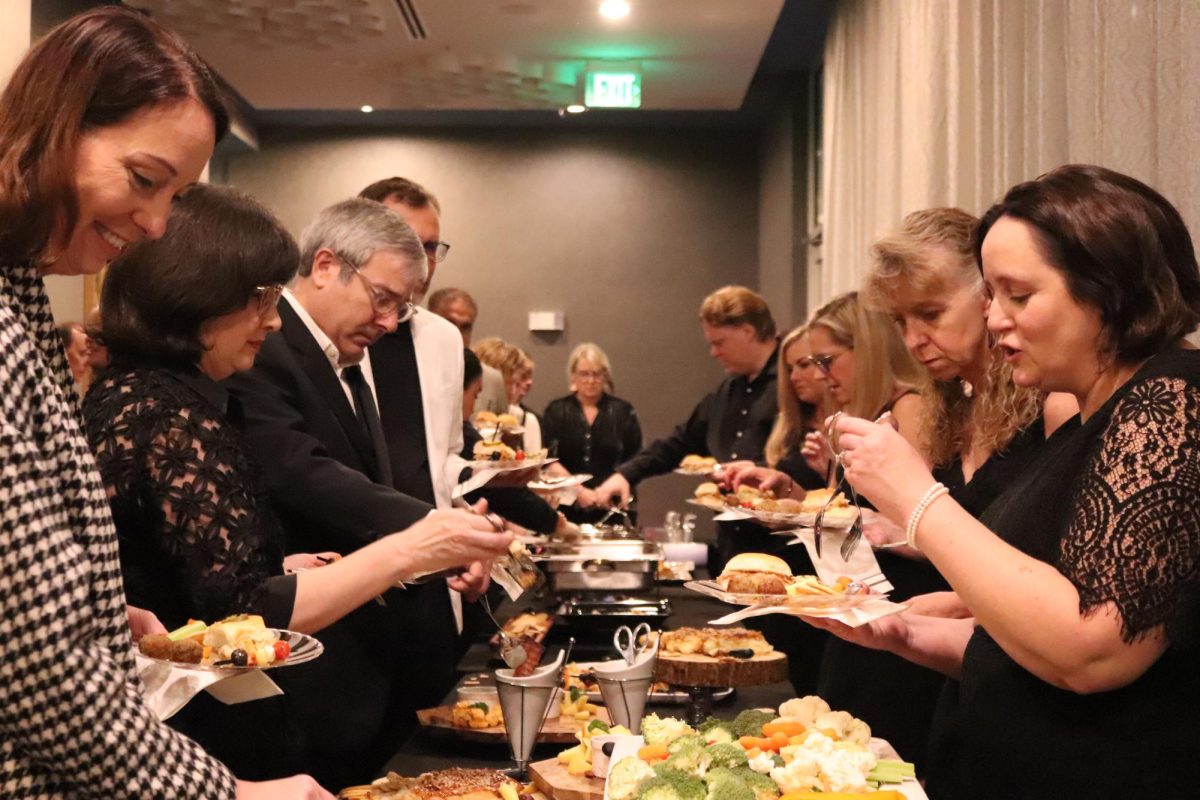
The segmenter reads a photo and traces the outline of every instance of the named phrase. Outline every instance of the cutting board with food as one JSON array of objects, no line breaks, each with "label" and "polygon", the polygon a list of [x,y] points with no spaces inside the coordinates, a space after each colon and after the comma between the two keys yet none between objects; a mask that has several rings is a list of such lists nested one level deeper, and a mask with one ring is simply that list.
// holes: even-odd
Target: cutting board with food
[{"label": "cutting board with food", "polygon": [[603,800],[605,780],[585,774],[571,774],[566,764],[555,758],[530,764],[529,769],[530,777],[539,790],[556,800]]},{"label": "cutting board with food", "polygon": [[[490,718],[470,720],[461,709],[450,705],[417,711],[419,722],[426,727],[451,730],[465,740],[495,743],[507,742],[503,721],[497,704],[494,708],[496,713]],[[577,741],[576,735],[590,720],[563,716],[547,720],[536,740],[541,743],[572,743]],[[593,719],[601,719],[607,723],[609,718],[604,708],[595,709]],[[485,723],[483,727],[471,727],[472,721],[476,724]]]}]

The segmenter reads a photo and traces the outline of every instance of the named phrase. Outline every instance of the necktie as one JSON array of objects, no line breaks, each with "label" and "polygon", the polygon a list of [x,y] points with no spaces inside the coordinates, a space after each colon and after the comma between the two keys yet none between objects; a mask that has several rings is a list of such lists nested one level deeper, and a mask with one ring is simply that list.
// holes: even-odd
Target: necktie
[{"label": "necktie", "polygon": [[372,443],[376,465],[376,477],[379,483],[389,486],[393,483],[389,456],[379,416],[373,396],[359,365],[354,365],[343,368],[343,376],[351,390],[355,413]]}]

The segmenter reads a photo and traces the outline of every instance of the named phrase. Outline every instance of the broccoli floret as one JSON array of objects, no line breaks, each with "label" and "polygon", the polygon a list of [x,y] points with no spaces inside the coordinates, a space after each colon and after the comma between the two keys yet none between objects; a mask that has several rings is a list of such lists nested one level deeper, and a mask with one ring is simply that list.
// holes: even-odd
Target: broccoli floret
[{"label": "broccoli floret", "polygon": [[710,715],[698,726],[697,730],[702,734],[707,732],[714,727],[722,724],[722,721],[716,717]]},{"label": "broccoli floret", "polygon": [[768,775],[757,773],[747,767],[741,767],[731,771],[751,788],[755,795],[755,800],[776,800],[780,795],[780,790],[774,780]]},{"label": "broccoli floret", "polygon": [[776,714],[755,709],[748,709],[739,713],[729,726],[735,738],[746,736],[761,737],[763,725],[778,718]]},{"label": "broccoli floret", "polygon": [[690,776],[701,777],[712,761],[705,747],[697,745],[689,745],[680,748],[668,758],[665,764],[670,769],[677,770]]},{"label": "broccoli floret", "polygon": [[637,800],[705,800],[706,790],[703,782],[675,770],[656,770],[658,776],[648,780],[641,786]]},{"label": "broccoli floret", "polygon": [[770,755],[776,767],[782,767],[786,766],[786,763],[782,756],[777,753]]},{"label": "broccoli floret", "polygon": [[706,782],[707,788],[706,800],[755,800],[755,793],[747,784],[729,771],[722,769],[716,778]]},{"label": "broccoli floret", "polygon": [[731,777],[737,777],[735,771],[727,767],[723,767],[713,766],[704,774],[703,779],[706,784],[710,784],[716,781]]},{"label": "broccoli floret", "polygon": [[718,743],[706,748],[711,758],[710,767],[724,767],[728,768],[745,767],[748,761],[745,751],[742,747],[731,743]]},{"label": "broccoli floret", "polygon": [[693,733],[684,735],[668,744],[667,749],[669,753],[673,754],[686,747],[691,746],[695,746],[704,747],[707,743],[703,737]]}]

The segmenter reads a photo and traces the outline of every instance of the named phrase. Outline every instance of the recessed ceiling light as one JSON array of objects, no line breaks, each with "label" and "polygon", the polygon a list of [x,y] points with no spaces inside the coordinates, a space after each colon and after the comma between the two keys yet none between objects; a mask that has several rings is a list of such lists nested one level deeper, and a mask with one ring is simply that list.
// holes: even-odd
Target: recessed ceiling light
[{"label": "recessed ceiling light", "polygon": [[625,0],[603,0],[600,5],[599,9],[599,13],[604,17],[611,20],[623,19],[629,15],[631,10],[629,3]]},{"label": "recessed ceiling light", "polygon": [[364,105],[360,108],[363,113],[372,113],[374,110],[373,106],[369,105]]},{"label": "recessed ceiling light", "polygon": [[579,104],[571,104],[566,107],[566,112],[573,114],[577,114],[585,112],[587,110],[586,106]]}]

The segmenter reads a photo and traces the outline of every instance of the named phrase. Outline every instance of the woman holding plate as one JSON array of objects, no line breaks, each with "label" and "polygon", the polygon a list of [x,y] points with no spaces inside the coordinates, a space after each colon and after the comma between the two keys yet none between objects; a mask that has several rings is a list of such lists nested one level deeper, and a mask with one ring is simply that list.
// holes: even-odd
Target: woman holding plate
[{"label": "woman holding plate", "polygon": [[14,71],[0,99],[0,459],[5,477],[0,482],[0,549],[6,556],[0,572],[0,658],[6,677],[0,684],[0,797],[330,798],[307,775],[266,783],[238,782],[225,766],[158,720],[143,701],[129,636],[163,629],[151,614],[127,604],[107,495],[78,422],[79,412],[61,342],[55,330],[42,276],[96,274],[127,246],[162,235],[173,199],[197,179],[227,127],[229,119],[212,72],[181,40],[138,12],[106,5],[63,22],[35,44]]},{"label": "woman holding plate", "polygon": [[[848,479],[890,518],[905,521],[907,541],[927,555],[975,615],[970,621],[905,614],[855,629],[816,619],[811,622],[853,642],[890,651],[959,679],[956,774],[937,790],[944,797],[1185,797],[1195,793],[1191,766],[1200,720],[1188,711],[1200,697],[1200,626],[1195,610],[1200,599],[1200,488],[1200,355],[1182,339],[1200,323],[1200,275],[1191,238],[1178,212],[1157,192],[1132,178],[1098,167],[1071,165],[1015,187],[985,215],[973,242],[992,299],[987,320],[1019,386],[1074,394],[1081,413],[1054,433],[1028,467],[977,521],[932,477],[921,456],[889,427],[847,415],[835,423]],[[1152,729],[1153,737],[1129,735]]]},{"label": "woman holding plate", "polygon": [[[201,185],[179,195],[161,238],[132,244],[110,267],[103,289],[101,332],[113,362],[84,401],[85,427],[111,502],[130,601],[154,610],[168,625],[183,625],[190,617],[212,621],[234,613],[260,613],[268,626],[309,633],[319,630],[408,577],[487,560],[505,553],[511,534],[497,533],[483,516],[462,511],[438,510],[408,529],[385,536],[341,559],[335,554],[289,556],[285,575],[284,533],[271,507],[260,470],[242,445],[240,405],[217,382],[251,367],[265,336],[281,327],[275,303],[300,262],[296,244],[275,219],[251,199],[232,190]],[[262,736],[266,702],[227,707],[201,695],[171,722],[248,771],[270,776],[286,768],[286,725]]]}]

